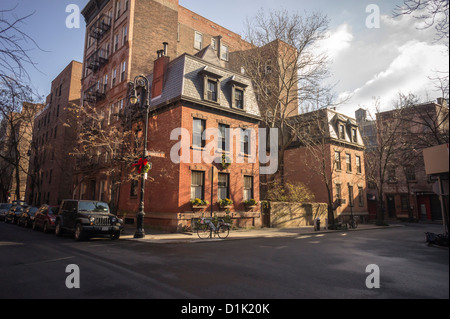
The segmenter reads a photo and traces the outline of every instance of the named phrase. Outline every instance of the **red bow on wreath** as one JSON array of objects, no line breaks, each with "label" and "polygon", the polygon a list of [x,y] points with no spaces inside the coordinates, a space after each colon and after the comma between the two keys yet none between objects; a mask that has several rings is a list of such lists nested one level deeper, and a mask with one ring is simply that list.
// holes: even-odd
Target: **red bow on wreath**
[{"label": "red bow on wreath", "polygon": [[148,164],[148,160],[146,159],[140,158],[138,162],[138,163],[132,165],[133,167],[138,166],[138,173],[140,174],[143,168]]}]

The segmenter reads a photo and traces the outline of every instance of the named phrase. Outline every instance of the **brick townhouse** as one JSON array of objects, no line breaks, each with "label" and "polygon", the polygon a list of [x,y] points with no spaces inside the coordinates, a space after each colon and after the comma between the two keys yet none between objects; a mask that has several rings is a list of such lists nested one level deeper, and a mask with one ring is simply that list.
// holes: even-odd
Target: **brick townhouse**
[{"label": "brick townhouse", "polygon": [[[164,157],[151,157],[152,167],[149,173],[150,181],[146,182],[145,204],[146,210],[146,222],[172,230],[180,230],[184,227],[189,227],[192,219],[204,215],[209,216],[212,211],[219,216],[225,214],[225,208],[219,206],[218,201],[227,197],[234,202],[229,208],[236,223],[240,226],[260,226],[260,215],[258,207],[250,208],[243,204],[245,200],[253,199],[259,202],[259,162],[257,153],[258,126],[260,121],[259,112],[251,82],[248,78],[222,67],[218,58],[214,53],[214,49],[210,46],[194,56],[186,53],[169,62],[167,56],[162,56],[155,61],[155,73],[149,76],[150,84],[155,87],[154,79],[163,78],[163,85],[153,90],[150,105],[149,134],[148,146],[150,150],[164,154]],[[127,183],[122,186],[120,193],[119,212],[133,214],[137,211],[140,198],[138,194],[139,184]],[[204,208],[193,207],[190,201],[196,198],[208,201]],[[222,164],[222,154],[229,158],[230,165]],[[167,63],[165,68],[156,65]],[[209,160],[205,160],[205,155],[211,156]],[[184,133],[173,129],[183,129]],[[220,131],[221,135],[213,136]],[[211,182],[211,174],[215,175]],[[216,168],[212,174],[212,167]]]},{"label": "brick townhouse", "polygon": [[34,127],[32,141],[30,149],[30,160],[29,173],[27,181],[27,189],[25,197],[29,204],[38,206],[42,204],[58,205],[63,199],[72,197],[72,170],[73,162],[69,154],[73,149],[76,138],[74,130],[66,125],[71,114],[70,105],[79,105],[81,84],[82,64],[76,61],[71,61],[52,82],[50,92],[46,99],[45,107],[34,117]]},{"label": "brick townhouse", "polygon": [[302,182],[314,193],[316,202],[327,203],[333,207],[335,217],[345,217],[351,214],[360,217],[362,221],[368,218],[368,213],[366,195],[366,183],[364,165],[364,144],[355,119],[351,118],[332,109],[322,109],[293,117],[292,120],[300,123],[304,139],[299,139],[290,146],[285,155],[285,178],[288,183]]}]

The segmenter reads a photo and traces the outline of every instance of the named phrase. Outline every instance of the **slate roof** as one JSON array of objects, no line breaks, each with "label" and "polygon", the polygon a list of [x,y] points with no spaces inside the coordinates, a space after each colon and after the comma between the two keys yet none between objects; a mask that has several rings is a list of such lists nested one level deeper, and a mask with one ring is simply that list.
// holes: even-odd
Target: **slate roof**
[{"label": "slate roof", "polygon": [[[212,61],[206,60],[211,56],[208,52],[208,47],[201,51],[203,58],[185,53],[170,62],[167,67],[163,89],[161,96],[155,98],[151,98],[150,107],[153,109],[160,107],[178,99],[185,100],[229,111],[234,113],[238,113],[244,116],[259,117],[260,114],[252,84],[250,79],[243,75],[221,67],[217,65]],[[203,90],[204,83],[202,73],[205,68],[209,71],[221,76],[219,105],[208,102],[203,99]],[[232,92],[231,83],[241,83],[245,85],[244,100],[245,111],[232,108]],[[153,74],[149,74],[148,78],[151,87],[153,78]]]}]

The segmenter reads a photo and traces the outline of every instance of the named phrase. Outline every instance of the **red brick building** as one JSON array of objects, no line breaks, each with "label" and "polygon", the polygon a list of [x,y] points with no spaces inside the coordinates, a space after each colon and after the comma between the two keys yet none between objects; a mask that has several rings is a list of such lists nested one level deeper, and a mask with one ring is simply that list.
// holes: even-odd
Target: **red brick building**
[{"label": "red brick building", "polygon": [[292,183],[302,182],[314,193],[316,202],[327,203],[333,207],[335,217],[354,215],[366,219],[368,214],[366,195],[366,182],[364,166],[364,145],[356,120],[330,109],[323,109],[316,111],[298,115],[292,119],[301,123],[303,138],[293,144],[285,153],[285,180]]},{"label": "red brick building", "polygon": [[[146,223],[159,226],[172,230],[179,230],[190,226],[191,218],[197,218],[204,214],[209,216],[212,210],[214,214],[223,215],[225,210],[218,206],[218,200],[228,198],[234,201],[229,210],[240,226],[251,226],[260,225],[260,215],[258,207],[247,210],[243,200],[254,199],[259,202],[259,165],[256,142],[258,138],[259,111],[250,80],[244,76],[221,67],[218,58],[204,53],[213,50],[210,46],[196,56],[184,54],[168,63],[168,57],[163,56],[156,60],[154,69],[161,72],[149,76],[150,84],[155,86],[153,79],[163,78],[163,84],[160,91],[152,90],[155,96],[151,98],[150,105],[149,134],[148,147],[152,152],[164,154],[164,157],[151,157],[152,166],[146,185],[145,201]],[[121,187],[119,203],[119,213],[133,216],[138,209],[140,199],[136,190],[141,186],[137,183],[126,183]],[[206,200],[210,203],[200,210],[192,207],[190,201],[196,198]],[[221,166],[223,153],[229,158],[231,163],[228,167]],[[225,134],[220,138],[213,135],[219,131]],[[212,167],[215,167],[214,178],[211,183]],[[166,67],[156,67],[167,62]],[[204,157],[210,156],[209,160]]]},{"label": "red brick building", "polygon": [[63,71],[52,81],[50,93],[47,97],[45,107],[34,117],[34,125],[30,156],[29,175],[27,181],[27,189],[25,198],[29,204],[36,205],[46,204],[57,205],[64,199],[72,197],[72,169],[73,163],[69,154],[73,149],[76,138],[72,129],[64,124],[69,121],[71,104],[79,105],[80,97],[82,63],[72,60]]}]

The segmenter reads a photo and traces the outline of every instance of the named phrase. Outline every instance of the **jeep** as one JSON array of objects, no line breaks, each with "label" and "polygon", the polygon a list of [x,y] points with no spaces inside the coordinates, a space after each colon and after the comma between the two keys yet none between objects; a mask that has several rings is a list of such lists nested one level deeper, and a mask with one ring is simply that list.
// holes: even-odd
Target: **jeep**
[{"label": "jeep", "polygon": [[55,222],[55,235],[60,236],[65,232],[73,233],[75,240],[80,241],[91,237],[109,235],[111,239],[118,239],[123,228],[123,221],[116,216],[110,213],[109,207],[107,203],[99,201],[87,200],[63,200],[60,206]]}]

